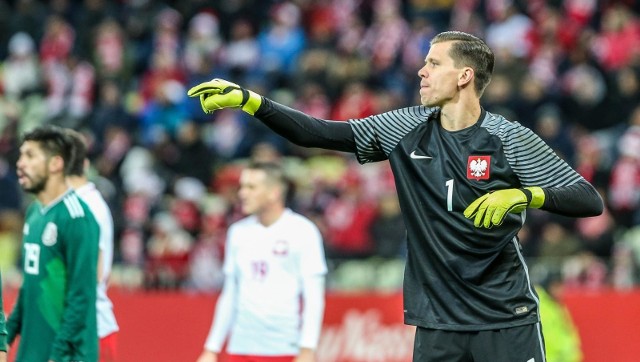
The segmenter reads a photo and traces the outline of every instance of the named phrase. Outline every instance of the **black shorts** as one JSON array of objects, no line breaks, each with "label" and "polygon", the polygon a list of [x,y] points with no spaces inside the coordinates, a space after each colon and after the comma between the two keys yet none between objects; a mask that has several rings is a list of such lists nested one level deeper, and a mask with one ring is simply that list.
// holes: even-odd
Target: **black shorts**
[{"label": "black shorts", "polygon": [[544,341],[540,323],[503,329],[471,332],[447,331],[417,327],[415,336],[413,358],[413,362],[546,362],[544,350]]}]

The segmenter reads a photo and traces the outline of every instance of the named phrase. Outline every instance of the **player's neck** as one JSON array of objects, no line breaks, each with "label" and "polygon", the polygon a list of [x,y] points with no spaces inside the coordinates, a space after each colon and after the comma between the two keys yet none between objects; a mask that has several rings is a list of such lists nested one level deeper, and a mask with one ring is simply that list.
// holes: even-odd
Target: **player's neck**
[{"label": "player's neck", "polygon": [[263,210],[259,213],[257,215],[259,221],[263,226],[268,227],[275,223],[282,215],[285,209],[284,205],[272,205],[272,206]]},{"label": "player's neck", "polygon": [[75,190],[87,184],[88,182],[87,178],[83,176],[68,176],[67,179],[67,184]]},{"label": "player's neck", "polygon": [[57,199],[69,190],[69,187],[62,176],[50,176],[44,189],[35,196],[41,204],[47,206],[52,202]]},{"label": "player's neck", "polygon": [[478,99],[465,101],[466,100],[462,99],[455,103],[450,103],[445,105],[441,108],[440,123],[443,128],[448,131],[458,131],[469,127],[477,123],[482,111]]}]

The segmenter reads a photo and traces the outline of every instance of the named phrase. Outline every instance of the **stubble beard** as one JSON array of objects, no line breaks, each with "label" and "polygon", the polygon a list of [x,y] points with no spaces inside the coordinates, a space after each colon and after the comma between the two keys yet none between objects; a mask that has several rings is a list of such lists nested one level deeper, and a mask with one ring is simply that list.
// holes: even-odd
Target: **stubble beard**
[{"label": "stubble beard", "polygon": [[26,185],[22,186],[23,190],[29,193],[36,194],[36,195],[43,191],[45,189],[47,181],[48,181],[48,176],[44,176],[44,177],[35,178],[27,177],[31,182],[32,180],[31,186]]}]

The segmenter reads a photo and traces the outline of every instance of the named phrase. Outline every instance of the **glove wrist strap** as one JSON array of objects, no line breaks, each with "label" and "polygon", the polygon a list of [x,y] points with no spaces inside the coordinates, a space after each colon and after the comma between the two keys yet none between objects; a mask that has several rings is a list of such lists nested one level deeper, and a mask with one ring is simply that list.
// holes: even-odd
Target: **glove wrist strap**
[{"label": "glove wrist strap", "polygon": [[544,190],[540,187],[534,186],[530,187],[526,187],[525,190],[531,191],[532,199],[529,206],[529,207],[534,208],[541,208],[544,204],[546,197]]},{"label": "glove wrist strap", "polygon": [[242,93],[242,100],[240,106],[240,107],[244,107],[245,105],[248,101],[250,97],[249,92],[249,91],[244,88],[240,88],[240,89]]},{"label": "glove wrist strap", "polygon": [[527,207],[530,205],[533,198],[532,192],[529,190],[525,188],[518,189],[524,193],[527,200]]},{"label": "glove wrist strap", "polygon": [[241,109],[245,112],[253,116],[257,111],[260,107],[262,102],[262,97],[256,93],[252,91],[242,88],[243,94],[243,100],[241,105]]}]

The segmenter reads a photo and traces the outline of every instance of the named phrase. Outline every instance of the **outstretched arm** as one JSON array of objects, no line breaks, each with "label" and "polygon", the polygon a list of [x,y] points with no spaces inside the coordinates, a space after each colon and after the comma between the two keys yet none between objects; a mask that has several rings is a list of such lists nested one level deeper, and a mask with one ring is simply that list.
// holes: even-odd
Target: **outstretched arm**
[{"label": "outstretched arm", "polygon": [[204,113],[210,113],[216,110],[226,108],[238,108],[258,119],[274,131],[295,144],[305,147],[315,147],[346,152],[356,152],[356,145],[352,129],[348,122],[323,120],[315,118],[298,111],[277,103],[225,80],[215,79],[200,84],[188,90],[188,95],[192,97],[199,97]]},{"label": "outstretched arm", "polygon": [[348,122],[340,121],[333,121],[318,119],[270,100],[263,97],[262,104],[254,116],[274,131],[297,145],[305,147],[314,147],[354,153],[356,152],[356,145],[352,129]]}]

